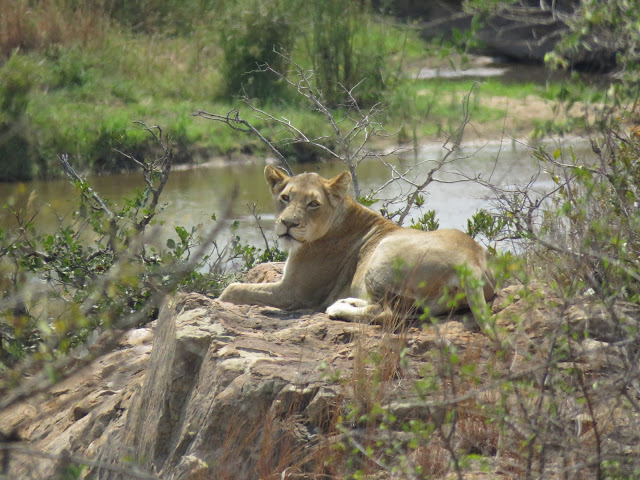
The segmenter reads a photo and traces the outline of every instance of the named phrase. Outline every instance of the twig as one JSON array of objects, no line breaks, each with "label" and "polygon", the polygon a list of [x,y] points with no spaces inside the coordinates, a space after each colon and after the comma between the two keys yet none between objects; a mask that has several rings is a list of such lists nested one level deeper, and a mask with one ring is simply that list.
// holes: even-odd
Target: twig
[{"label": "twig", "polygon": [[[148,213],[144,215],[140,221],[135,224],[136,231],[141,234],[156,215],[156,210],[160,196],[168,180],[171,169],[173,158],[173,153],[168,144],[163,141],[163,133],[161,127],[157,126],[147,126],[144,122],[136,121],[134,123],[139,125],[151,135],[152,135],[164,152],[163,156],[152,161],[141,161],[132,156],[117,149],[113,150],[138,165],[143,171],[144,180],[147,185],[152,196],[151,201],[147,209]],[[161,167],[159,180],[154,178],[154,173]]]},{"label": "twig", "polygon": [[255,220],[261,235],[265,244],[266,250],[270,252],[270,247],[263,228],[261,223],[261,219],[257,210],[257,205],[255,202],[251,205],[247,205]]},{"label": "twig", "polygon": [[61,154],[59,159],[66,174],[73,182],[77,182],[81,188],[81,192],[84,198],[95,203],[91,207],[95,210],[100,210],[104,212],[109,222],[109,239],[108,244],[111,251],[115,253],[117,250],[116,236],[117,232],[117,221],[116,217],[106,203],[75,171],[69,163],[67,154]]},{"label": "twig", "polygon": [[256,135],[265,145],[267,145],[280,161],[281,165],[288,175],[292,176],[293,172],[287,160],[270,141],[265,138],[260,132],[247,121],[240,117],[238,109],[234,108],[225,115],[221,115],[210,113],[200,110],[193,113],[192,115],[201,117],[208,120],[217,121],[227,124],[230,127],[235,130]]},{"label": "twig", "polygon": [[109,463],[89,459],[77,456],[60,454],[55,454],[21,444],[0,442],[0,450],[26,456],[43,458],[50,460],[62,460],[79,465],[84,465],[98,468],[110,471],[115,473],[124,475],[129,478],[148,480],[154,480],[158,478],[154,475],[150,475],[139,471],[133,467],[129,468],[123,467]]}]

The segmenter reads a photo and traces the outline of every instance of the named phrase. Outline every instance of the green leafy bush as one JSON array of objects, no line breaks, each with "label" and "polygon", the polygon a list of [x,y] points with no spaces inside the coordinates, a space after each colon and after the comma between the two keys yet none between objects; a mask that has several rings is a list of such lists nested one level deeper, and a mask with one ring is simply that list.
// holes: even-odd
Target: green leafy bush
[{"label": "green leafy bush", "polygon": [[431,231],[439,229],[439,221],[436,217],[436,212],[433,210],[429,210],[416,219],[413,219],[410,227],[416,229],[427,231]]},{"label": "green leafy bush", "polygon": [[31,199],[25,207],[7,206],[16,219],[18,228],[0,232],[0,367],[10,365],[28,354],[45,361],[79,345],[93,332],[112,327],[124,328],[153,319],[164,295],[178,288],[217,295],[225,285],[228,268],[239,258],[246,269],[262,261],[283,260],[283,254],[276,248],[262,249],[245,245],[235,234],[230,246],[218,246],[215,239],[224,227],[213,215],[212,229],[206,235],[200,227],[174,226],[175,234],[163,244],[158,241],[153,230],[156,217],[164,209],[159,200],[170,173],[172,154],[160,129],[143,127],[156,143],[161,154],[154,160],[138,160],[130,154],[125,155],[129,162],[137,163],[143,173],[144,187],[117,206],[104,199],[75,172],[64,156],[60,162],[78,190],[80,201],[70,220],[61,220],[58,229],[50,233],[40,233],[37,229],[37,212],[33,211]]},{"label": "green leafy bush", "polygon": [[336,107],[345,99],[345,92],[350,91],[356,103],[361,106],[369,106],[381,100],[391,73],[390,56],[400,47],[387,40],[387,27],[377,20],[369,3],[345,2],[333,0],[302,5],[298,0],[280,0],[276,2],[253,0],[227,9],[226,17],[222,24],[220,34],[224,57],[223,75],[227,95],[246,94],[250,98],[278,100],[286,97],[282,78],[264,70],[264,64],[287,78],[287,57],[294,52],[304,58],[301,63],[313,70],[313,83],[329,107]]},{"label": "green leafy bush", "polygon": [[26,57],[14,54],[9,61],[0,68],[0,181],[13,180],[23,180],[31,178],[33,174],[33,159],[25,114],[29,101],[29,93],[36,83],[36,78],[38,74],[38,67]]},{"label": "green leafy bush", "polygon": [[612,130],[603,139],[593,140],[592,145],[596,160],[588,161],[573,158],[565,165],[557,154],[540,153],[540,158],[556,173],[552,176],[558,187],[557,196],[552,200],[555,210],[545,212],[539,231],[528,229],[549,253],[559,269],[563,285],[576,295],[587,290],[595,293],[602,301],[609,303],[619,299],[640,303],[640,206],[637,201],[640,196],[640,141],[636,135],[626,136],[612,125]]},{"label": "green leafy bush", "polygon": [[227,16],[222,23],[220,34],[220,41],[224,54],[224,61],[222,69],[227,95],[245,94],[252,98],[275,99],[282,93],[281,80],[267,72],[262,71],[261,65],[267,64],[278,71],[283,71],[286,63],[278,52],[281,48],[288,51],[293,48],[296,36],[295,21],[294,15],[297,15],[297,0],[281,0],[275,1],[253,0],[228,8]]},{"label": "green leafy bush", "polygon": [[345,2],[338,0],[328,0],[323,2],[313,2],[308,5],[312,24],[312,33],[306,45],[307,53],[311,60],[316,78],[316,83],[328,105],[335,108],[345,98],[345,91],[351,91],[354,98],[360,106],[369,106],[381,100],[388,79],[390,51],[385,41],[385,29],[377,23],[369,2]]}]

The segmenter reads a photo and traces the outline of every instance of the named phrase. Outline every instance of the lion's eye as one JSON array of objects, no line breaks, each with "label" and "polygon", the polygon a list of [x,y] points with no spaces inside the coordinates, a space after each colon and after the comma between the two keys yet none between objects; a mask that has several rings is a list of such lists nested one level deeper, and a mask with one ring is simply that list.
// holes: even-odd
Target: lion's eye
[{"label": "lion's eye", "polygon": [[280,199],[284,202],[286,203],[289,202],[290,199],[288,195],[281,195]]},{"label": "lion's eye", "polygon": [[320,203],[314,200],[315,201],[310,202],[308,205],[309,208],[316,208],[320,206]]}]

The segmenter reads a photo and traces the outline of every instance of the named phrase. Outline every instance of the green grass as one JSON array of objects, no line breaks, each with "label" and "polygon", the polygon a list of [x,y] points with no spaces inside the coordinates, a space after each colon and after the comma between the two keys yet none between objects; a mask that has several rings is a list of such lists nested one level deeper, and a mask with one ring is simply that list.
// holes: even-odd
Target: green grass
[{"label": "green grass", "polygon": [[[126,167],[127,163],[112,149],[117,147],[139,155],[151,155],[149,137],[132,123],[140,120],[150,125],[160,125],[175,143],[179,161],[192,162],[207,156],[227,155],[240,151],[261,154],[267,151],[256,138],[232,130],[223,124],[192,117],[192,112],[200,109],[222,114],[243,103],[226,95],[221,66],[223,58],[215,25],[196,22],[188,34],[135,33],[130,29],[113,24],[86,48],[76,41],[16,52],[0,70],[0,75],[14,79],[18,89],[17,93],[6,93],[7,98],[23,98],[26,103],[22,135],[30,146],[30,158],[34,164],[33,173],[37,175],[58,175],[57,155],[68,152],[78,169],[102,171]],[[531,95],[552,100],[563,96],[561,85],[511,84],[492,79],[477,84],[471,79],[410,80],[404,76],[403,65],[420,62],[425,53],[434,51],[434,47],[423,43],[415,31],[385,20],[377,19],[370,22],[367,32],[370,41],[383,46],[389,54],[382,100],[388,105],[383,120],[391,132],[408,123],[419,137],[431,137],[454,129],[463,118],[462,99],[473,89],[470,105],[474,122],[499,123],[505,109],[487,107],[479,99],[494,96],[523,99]],[[314,136],[329,134],[330,128],[319,114],[310,111],[292,88],[266,102],[265,109],[276,116],[286,117]],[[283,138],[281,129],[254,118],[254,125],[276,141]],[[309,65],[303,42],[298,42],[293,54],[302,65]],[[579,94],[590,100],[601,98],[594,88],[578,87]],[[18,113],[4,119],[5,126],[17,121]],[[365,39],[355,37],[354,46]],[[250,118],[251,112],[245,109],[243,115]],[[0,111],[0,129],[4,118]]]},{"label": "green grass", "polygon": [[468,106],[474,122],[478,123],[499,122],[507,111],[503,108],[494,108],[482,104],[481,98],[501,96],[517,99],[533,95],[540,96],[544,91],[544,87],[532,84],[517,86],[509,85],[494,80],[479,82],[468,79],[430,79],[428,80],[404,80],[389,97],[389,101],[392,120],[396,120],[399,116],[409,128],[414,128],[419,136],[432,136],[444,131],[450,133],[463,121],[465,113],[463,105],[468,100]]}]

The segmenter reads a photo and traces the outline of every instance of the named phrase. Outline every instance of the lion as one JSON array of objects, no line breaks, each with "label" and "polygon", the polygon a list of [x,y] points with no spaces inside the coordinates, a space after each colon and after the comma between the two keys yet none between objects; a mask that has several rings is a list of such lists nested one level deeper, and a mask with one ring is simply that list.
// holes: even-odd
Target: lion
[{"label": "lion", "polygon": [[[458,308],[471,306],[474,313],[486,308],[486,303],[494,294],[493,281],[487,266],[487,251],[466,234],[454,229],[427,231],[401,227],[378,213],[356,202],[347,192],[352,180],[351,174],[347,171],[330,179],[311,173],[289,176],[273,166],[266,166],[264,173],[276,203],[277,214],[275,230],[281,244],[289,253],[281,281],[273,283],[251,284],[231,283],[218,298],[226,302],[266,306],[289,310],[306,309],[325,310],[331,318],[353,321],[378,321],[391,313],[393,305],[419,306],[431,315],[439,315],[453,310],[447,301],[458,292],[466,292],[465,299],[458,303]],[[466,268],[463,281],[459,277],[460,268]]]}]

